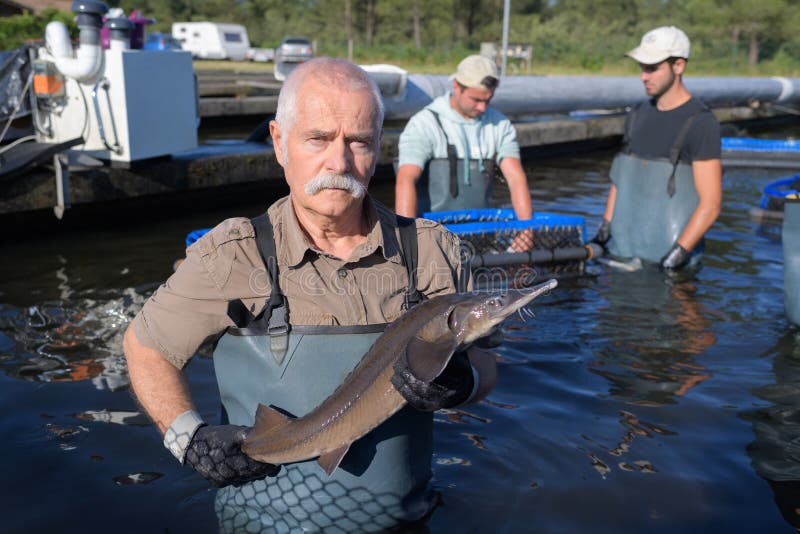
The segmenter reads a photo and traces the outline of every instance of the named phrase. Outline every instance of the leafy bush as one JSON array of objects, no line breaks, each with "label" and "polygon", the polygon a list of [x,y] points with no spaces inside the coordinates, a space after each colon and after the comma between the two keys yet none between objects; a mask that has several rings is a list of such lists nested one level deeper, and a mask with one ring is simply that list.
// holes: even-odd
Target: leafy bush
[{"label": "leafy bush", "polygon": [[74,14],[57,10],[53,8],[47,8],[39,15],[24,14],[5,17],[0,17],[0,50],[9,50],[17,48],[26,42],[32,40],[36,41],[44,39],[45,28],[48,23],[55,20],[65,23],[73,37],[77,35],[77,27],[73,20]]}]

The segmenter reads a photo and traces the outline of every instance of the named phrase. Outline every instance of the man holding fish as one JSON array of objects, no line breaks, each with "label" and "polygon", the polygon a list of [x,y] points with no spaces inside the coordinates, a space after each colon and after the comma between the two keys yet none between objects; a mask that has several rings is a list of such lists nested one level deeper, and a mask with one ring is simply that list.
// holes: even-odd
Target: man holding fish
[{"label": "man holding fish", "polygon": [[[285,82],[270,129],[278,162],[283,166],[290,193],[252,221],[244,218],[227,219],[190,247],[179,269],[148,300],[125,334],[124,345],[134,394],[164,435],[165,446],[183,463],[189,464],[218,488],[216,509],[222,531],[322,531],[334,527],[350,532],[386,529],[423,518],[434,506],[430,489],[433,410],[477,401],[490,392],[496,376],[494,355],[473,345],[509,315],[555,284],[524,293],[475,297],[451,295],[465,286],[470,273],[461,271],[457,238],[435,222],[400,218],[365,193],[379,154],[383,115],[382,100],[374,83],[359,67],[342,60],[319,57],[297,68]],[[223,407],[223,425],[206,424],[195,411],[182,370],[204,341],[215,341],[214,361]]]}]

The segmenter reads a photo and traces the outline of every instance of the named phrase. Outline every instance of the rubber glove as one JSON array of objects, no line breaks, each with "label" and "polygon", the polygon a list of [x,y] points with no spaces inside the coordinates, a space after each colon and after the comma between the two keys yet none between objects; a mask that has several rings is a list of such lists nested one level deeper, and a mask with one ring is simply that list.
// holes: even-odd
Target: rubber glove
[{"label": "rubber glove", "polygon": [[185,461],[214,486],[219,488],[231,485],[240,486],[248,482],[276,475],[280,467],[254,460],[242,452],[241,446],[250,428],[242,426],[230,425],[222,425],[212,426],[204,425],[197,430],[188,445],[186,450]]},{"label": "rubber glove", "polygon": [[475,381],[472,368],[465,352],[456,352],[446,367],[433,381],[429,382],[416,378],[408,368],[405,358],[399,358],[394,367],[394,374],[390,381],[411,406],[422,411],[435,411],[441,408],[449,408],[464,403],[470,396],[473,390]]},{"label": "rubber glove", "polygon": [[676,242],[667,254],[661,259],[660,264],[661,268],[665,270],[678,270],[687,265],[690,258],[689,252]]},{"label": "rubber glove", "polygon": [[590,241],[598,244],[604,247],[611,237],[610,228],[610,222],[607,218],[603,218],[601,223],[595,236]]}]

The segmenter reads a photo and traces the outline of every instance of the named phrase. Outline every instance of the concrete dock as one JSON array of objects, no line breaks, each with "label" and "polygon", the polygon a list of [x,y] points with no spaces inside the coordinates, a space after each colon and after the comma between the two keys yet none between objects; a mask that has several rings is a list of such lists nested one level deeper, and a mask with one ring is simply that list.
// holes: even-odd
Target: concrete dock
[{"label": "concrete dock", "polygon": [[[268,138],[261,142],[235,141],[215,144],[173,157],[138,163],[129,168],[104,167],[91,169],[74,169],[70,174],[69,200],[72,205],[124,200],[155,195],[166,195],[188,191],[211,191],[220,187],[283,180],[282,168],[276,162]],[[201,118],[207,122],[235,121],[247,118],[251,121],[274,114],[280,85],[267,73],[211,73],[202,71],[198,73]],[[514,123],[524,159],[544,156],[555,150],[559,151],[584,149],[588,146],[614,146],[621,139],[624,121],[624,110],[618,113],[590,115],[577,118],[566,116],[537,117]],[[9,180],[0,199],[0,214],[6,214],[51,209],[55,202],[54,174],[52,168],[40,167],[22,177]],[[725,128],[738,129],[763,126],[783,121],[798,120],[768,107],[714,108],[716,115]],[[387,124],[382,143],[379,165],[389,167],[397,154],[397,142],[403,124]],[[385,179],[392,179],[393,173],[388,171],[380,173]]]}]

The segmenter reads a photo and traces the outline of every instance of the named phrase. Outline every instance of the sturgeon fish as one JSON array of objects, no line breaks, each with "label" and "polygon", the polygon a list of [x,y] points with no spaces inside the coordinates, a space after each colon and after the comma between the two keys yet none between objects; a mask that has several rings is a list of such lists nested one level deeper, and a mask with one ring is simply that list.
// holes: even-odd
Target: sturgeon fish
[{"label": "sturgeon fish", "polygon": [[317,458],[319,464],[329,476],[336,469],[352,443],[375,428],[403,407],[407,402],[391,383],[395,363],[404,355],[414,376],[428,382],[440,374],[455,352],[488,333],[506,318],[539,296],[556,287],[557,281],[552,279],[529,289],[482,293],[462,293],[439,296],[422,302],[389,325],[339,387],[313,410],[300,418],[291,418],[274,408],[259,404],[254,426],[244,441],[241,450],[253,459],[272,464],[285,464]]}]

